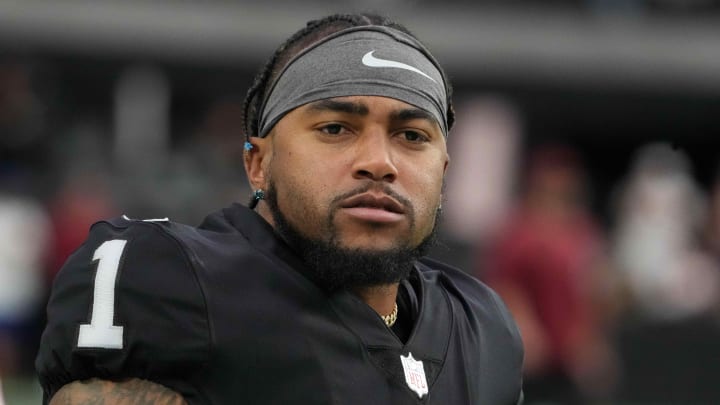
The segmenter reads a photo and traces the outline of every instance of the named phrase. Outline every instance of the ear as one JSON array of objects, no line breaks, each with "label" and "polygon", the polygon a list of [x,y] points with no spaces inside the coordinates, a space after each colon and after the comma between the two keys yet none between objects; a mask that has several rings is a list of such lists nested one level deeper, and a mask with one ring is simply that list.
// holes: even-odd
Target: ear
[{"label": "ear", "polygon": [[243,155],[246,174],[252,190],[267,188],[267,168],[271,159],[272,153],[272,143],[268,138],[250,137],[249,143],[253,146],[249,150],[245,150]]},{"label": "ear", "polygon": [[445,188],[446,187],[447,171],[450,161],[450,159],[449,154],[446,153],[445,157],[445,161],[443,167],[443,176],[441,192],[440,199],[440,209],[442,206],[442,202],[444,198]]}]

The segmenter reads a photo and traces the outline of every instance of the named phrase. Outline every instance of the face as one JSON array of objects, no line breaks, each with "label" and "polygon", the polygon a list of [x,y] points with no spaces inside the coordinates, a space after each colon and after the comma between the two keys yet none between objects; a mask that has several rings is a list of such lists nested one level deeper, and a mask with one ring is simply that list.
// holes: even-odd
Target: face
[{"label": "face", "polygon": [[[373,252],[416,247],[432,232],[441,200],[441,191],[448,158],[445,139],[436,121],[426,112],[399,100],[372,96],[354,96],[323,100],[302,106],[290,112],[278,122],[269,136],[261,141],[265,154],[262,160],[262,178],[256,186],[273,190],[278,209],[289,224],[308,238],[331,243],[344,249]],[[273,224],[273,216],[261,211],[262,215]]]}]

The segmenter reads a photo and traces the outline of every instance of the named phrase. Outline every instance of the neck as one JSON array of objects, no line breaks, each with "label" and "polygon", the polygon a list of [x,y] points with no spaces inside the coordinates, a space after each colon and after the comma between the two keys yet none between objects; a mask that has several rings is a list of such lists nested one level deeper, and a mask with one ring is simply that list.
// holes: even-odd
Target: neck
[{"label": "neck", "polygon": [[370,287],[358,288],[352,291],[381,316],[388,316],[393,310],[396,302],[399,283],[390,284]]}]

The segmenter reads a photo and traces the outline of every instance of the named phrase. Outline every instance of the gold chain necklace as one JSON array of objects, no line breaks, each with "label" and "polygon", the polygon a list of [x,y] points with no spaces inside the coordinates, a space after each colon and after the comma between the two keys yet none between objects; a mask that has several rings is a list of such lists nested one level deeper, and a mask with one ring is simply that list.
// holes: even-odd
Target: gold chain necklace
[{"label": "gold chain necklace", "polygon": [[392,311],[389,315],[383,316],[381,314],[381,317],[385,323],[388,327],[392,327],[396,321],[397,320],[398,312],[398,307],[396,302]]}]

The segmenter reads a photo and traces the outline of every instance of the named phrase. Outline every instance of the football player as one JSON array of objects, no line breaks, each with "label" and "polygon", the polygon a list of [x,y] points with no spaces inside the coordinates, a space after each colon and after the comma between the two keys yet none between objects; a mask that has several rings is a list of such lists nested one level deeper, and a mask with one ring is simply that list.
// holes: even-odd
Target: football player
[{"label": "football player", "polygon": [[431,53],[404,27],[375,15],[335,15],[311,22],[281,45],[257,76],[245,102],[245,169],[254,192],[249,207],[236,204],[209,215],[198,228],[163,220],[141,220],[121,217],[95,223],[86,242],[71,256],[56,278],[48,306],[48,318],[36,364],[47,403],[288,404],[516,404],[521,398],[522,345],[516,327],[500,298],[483,284],[459,270],[423,256],[431,244],[441,208],[443,182],[449,160],[445,142],[454,120],[448,79]]}]

